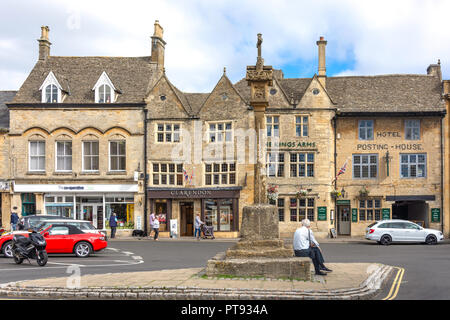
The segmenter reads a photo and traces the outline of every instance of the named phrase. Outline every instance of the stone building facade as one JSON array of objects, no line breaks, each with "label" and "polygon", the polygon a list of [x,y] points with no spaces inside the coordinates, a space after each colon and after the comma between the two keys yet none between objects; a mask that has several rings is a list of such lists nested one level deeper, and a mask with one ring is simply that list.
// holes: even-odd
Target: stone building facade
[{"label": "stone building facade", "polygon": [[[318,72],[311,78],[284,78],[282,70],[273,70],[263,133],[256,131],[255,113],[250,103],[250,86],[245,78],[233,84],[224,70],[213,90],[208,93],[188,93],[180,90],[170,82],[164,68],[165,43],[162,27],[156,21],[152,42],[152,51],[149,57],[55,57],[50,55],[49,29],[43,26],[39,47],[39,59],[29,76],[8,106],[10,119],[0,138],[2,179],[12,187],[3,191],[2,202],[3,213],[16,205],[20,214],[45,213],[92,220],[99,227],[105,227],[111,211],[118,211],[126,228],[150,231],[149,213],[160,213],[162,235],[192,236],[195,215],[214,229],[216,237],[231,238],[239,237],[243,207],[254,203],[256,136],[262,133],[264,144],[264,173],[269,187],[277,189],[277,196],[272,195],[270,202],[278,207],[281,237],[291,237],[302,219],[309,218],[318,236],[328,236],[333,228],[339,235],[362,235],[369,224],[378,219],[397,217],[417,221],[428,227],[448,230],[448,219],[444,213],[444,163],[443,118],[446,113],[439,65],[431,65],[424,75],[389,75],[356,77],[327,77],[325,53],[327,41],[320,37],[318,42]],[[9,213],[1,219],[5,227],[9,222]]]}]

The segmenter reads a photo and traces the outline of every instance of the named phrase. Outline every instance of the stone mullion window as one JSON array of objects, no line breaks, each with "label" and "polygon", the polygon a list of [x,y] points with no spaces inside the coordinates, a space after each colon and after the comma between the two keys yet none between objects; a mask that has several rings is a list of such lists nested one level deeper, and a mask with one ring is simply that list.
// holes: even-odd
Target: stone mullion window
[{"label": "stone mullion window", "polygon": [[381,200],[379,199],[365,199],[359,201],[359,221],[377,221],[381,219]]},{"label": "stone mullion window", "polygon": [[299,137],[308,137],[309,132],[308,127],[308,122],[309,120],[308,116],[296,116],[296,136]]},{"label": "stone mullion window", "polygon": [[232,140],[232,122],[225,122],[221,123],[210,123],[208,127],[208,136],[209,142],[213,143],[216,142],[231,142]]},{"label": "stone mullion window", "polygon": [[267,175],[270,177],[284,177],[284,164],[285,160],[284,153],[270,152],[268,153],[267,154],[267,165],[266,163]]},{"label": "stone mullion window", "polygon": [[205,163],[205,185],[236,185],[236,163]]},{"label": "stone mullion window", "polygon": [[426,154],[400,154],[401,168],[400,170],[401,178],[422,178],[426,177]]},{"label": "stone mullion window", "polygon": [[311,221],[315,221],[315,198],[290,198],[290,222],[299,222],[306,218],[307,218]]},{"label": "stone mullion window", "polygon": [[153,185],[164,185],[183,186],[183,165],[174,163],[153,163],[153,177]]},{"label": "stone mullion window", "polygon": [[315,157],[314,153],[290,153],[290,177],[314,177],[314,159]]},{"label": "stone mullion window", "polygon": [[72,142],[70,141],[57,141],[56,144],[56,171],[72,171]]},{"label": "stone mullion window", "polygon": [[181,127],[180,124],[172,123],[158,123],[156,127],[157,131],[157,135],[156,136],[157,142],[162,143],[176,143],[180,142],[181,131]]},{"label": "stone mullion window", "polygon": [[279,116],[266,116],[266,129],[267,137],[280,137],[280,123]]},{"label": "stone mullion window", "polygon": [[285,221],[285,199],[283,198],[279,198],[276,200],[269,200],[269,204],[278,206],[277,207],[280,223]]},{"label": "stone mullion window", "polygon": [[378,168],[378,154],[361,154],[359,155],[353,155],[353,179],[372,179],[377,178]]}]

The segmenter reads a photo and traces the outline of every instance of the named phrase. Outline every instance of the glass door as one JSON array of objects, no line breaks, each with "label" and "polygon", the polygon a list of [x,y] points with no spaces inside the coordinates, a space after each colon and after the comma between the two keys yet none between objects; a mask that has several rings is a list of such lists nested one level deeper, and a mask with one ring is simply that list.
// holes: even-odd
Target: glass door
[{"label": "glass door", "polygon": [[103,204],[83,204],[82,207],[81,214],[82,220],[86,220],[91,221],[95,228],[103,228]]}]

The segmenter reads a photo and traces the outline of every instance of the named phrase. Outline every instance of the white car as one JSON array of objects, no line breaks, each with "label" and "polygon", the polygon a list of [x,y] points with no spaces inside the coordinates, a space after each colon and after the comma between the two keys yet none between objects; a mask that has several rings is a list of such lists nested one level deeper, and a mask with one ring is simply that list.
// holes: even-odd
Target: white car
[{"label": "white car", "polygon": [[366,233],[365,238],[369,240],[374,240],[383,245],[388,245],[394,242],[418,242],[430,244],[436,244],[439,242],[443,241],[443,233],[438,230],[424,228],[410,221],[404,220],[383,220],[370,224],[366,229]]}]

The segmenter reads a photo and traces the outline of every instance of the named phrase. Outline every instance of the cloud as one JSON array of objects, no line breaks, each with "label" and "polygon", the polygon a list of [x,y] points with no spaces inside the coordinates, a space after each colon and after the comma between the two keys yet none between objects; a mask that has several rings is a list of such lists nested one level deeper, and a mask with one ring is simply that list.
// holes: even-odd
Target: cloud
[{"label": "cloud", "polygon": [[[53,55],[80,56],[139,56],[150,55],[150,38],[153,32],[153,21],[159,20],[164,29],[164,38],[167,43],[165,62],[166,71],[173,83],[183,91],[192,92],[206,92],[212,90],[222,74],[223,67],[227,66],[227,74],[234,83],[244,77],[246,66],[256,62],[256,33],[262,33],[264,39],[262,52],[266,63],[278,69],[282,67],[290,77],[310,77],[317,71],[317,51],[316,42],[322,34],[327,40],[327,67],[329,75],[344,74],[361,75],[395,73],[425,73],[427,66],[441,58],[444,78],[448,78],[450,71],[449,66],[450,46],[447,33],[446,16],[450,8],[450,2],[445,0],[423,1],[419,0],[373,1],[346,0],[342,1],[322,0],[312,1],[262,0],[218,0],[214,1],[198,0],[183,1],[169,0],[137,1],[97,0],[62,1],[58,0],[43,0],[38,3],[10,0],[7,6],[6,18],[0,22],[0,45],[5,54],[0,55],[0,71],[10,70],[16,74],[27,74],[37,58],[37,41],[41,24],[50,25]],[[9,89],[19,87],[21,83],[16,76],[8,80],[2,80],[2,85]],[[7,28],[20,16],[23,22],[15,29]],[[13,59],[13,69],[8,59]]]}]

